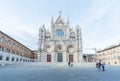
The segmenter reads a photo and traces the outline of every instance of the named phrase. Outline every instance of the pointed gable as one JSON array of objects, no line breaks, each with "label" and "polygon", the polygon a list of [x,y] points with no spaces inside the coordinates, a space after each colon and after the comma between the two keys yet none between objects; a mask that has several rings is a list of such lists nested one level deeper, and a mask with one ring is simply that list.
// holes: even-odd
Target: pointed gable
[{"label": "pointed gable", "polygon": [[55,23],[55,24],[60,25],[65,25],[65,23],[62,17],[60,16],[59,16]]},{"label": "pointed gable", "polygon": [[55,22],[56,25],[66,25],[66,23],[65,23],[63,18],[61,16],[61,11],[59,11],[59,16]]}]

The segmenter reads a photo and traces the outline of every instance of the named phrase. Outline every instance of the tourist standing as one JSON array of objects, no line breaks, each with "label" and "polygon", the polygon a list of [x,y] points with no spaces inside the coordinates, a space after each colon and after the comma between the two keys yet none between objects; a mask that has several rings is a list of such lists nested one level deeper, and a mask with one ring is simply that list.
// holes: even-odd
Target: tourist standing
[{"label": "tourist standing", "polygon": [[101,72],[101,61],[99,61],[99,69]]},{"label": "tourist standing", "polygon": [[96,68],[99,69],[99,62],[96,62]]},{"label": "tourist standing", "polygon": [[68,62],[68,66],[70,66],[70,64],[72,63]]},{"label": "tourist standing", "polygon": [[105,62],[101,62],[102,70],[103,71],[105,71]]}]

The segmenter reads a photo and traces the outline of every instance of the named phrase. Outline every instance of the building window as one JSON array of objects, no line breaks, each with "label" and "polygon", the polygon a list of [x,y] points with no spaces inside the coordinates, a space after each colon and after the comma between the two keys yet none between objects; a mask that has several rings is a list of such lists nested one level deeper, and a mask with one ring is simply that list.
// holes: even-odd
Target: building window
[{"label": "building window", "polygon": [[9,57],[6,57],[6,61],[9,61]]},{"label": "building window", "polygon": [[19,59],[17,57],[16,61],[18,62]]},{"label": "building window", "polygon": [[4,47],[0,46],[0,51],[3,51],[4,49]]},{"label": "building window", "polygon": [[10,49],[8,47],[6,50],[7,53],[10,53]]},{"label": "building window", "polygon": [[14,61],[14,58],[12,58],[12,61]]},{"label": "building window", "polygon": [[114,63],[115,64],[117,64],[116,60]]},{"label": "building window", "polygon": [[23,59],[20,59],[20,63],[22,60]]},{"label": "building window", "polygon": [[25,62],[25,59],[23,59],[23,62]]},{"label": "building window", "polygon": [[3,58],[3,56],[0,56],[0,60],[4,59]]},{"label": "building window", "polygon": [[0,42],[5,42],[5,39],[3,35],[0,39]]},{"label": "building window", "polygon": [[14,49],[16,46],[16,44],[14,42],[13,45]]},{"label": "building window", "polygon": [[7,43],[9,46],[11,43],[11,41],[9,39]]}]

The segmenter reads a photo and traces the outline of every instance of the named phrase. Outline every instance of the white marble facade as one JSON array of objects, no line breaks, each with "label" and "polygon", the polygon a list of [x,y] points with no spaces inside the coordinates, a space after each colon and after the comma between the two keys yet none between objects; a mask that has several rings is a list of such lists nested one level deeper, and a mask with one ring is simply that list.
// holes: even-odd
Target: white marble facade
[{"label": "white marble facade", "polygon": [[59,16],[55,22],[53,18],[51,20],[51,33],[49,30],[48,31],[44,25],[41,27],[40,27],[39,31],[39,35],[38,52],[38,61],[41,62],[70,62],[68,61],[73,62],[82,62],[83,58],[82,57],[82,42],[81,29],[78,24],[74,29],[74,27],[70,27],[68,18],[66,22],[65,22],[63,18],[62,19],[61,14],[60,12]]}]

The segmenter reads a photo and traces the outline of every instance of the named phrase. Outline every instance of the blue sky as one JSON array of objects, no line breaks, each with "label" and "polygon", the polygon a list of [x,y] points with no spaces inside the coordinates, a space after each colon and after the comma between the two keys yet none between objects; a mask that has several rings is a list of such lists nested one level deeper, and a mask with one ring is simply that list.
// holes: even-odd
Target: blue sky
[{"label": "blue sky", "polygon": [[[57,12],[62,11],[62,16],[66,21],[68,16],[70,20],[70,26],[73,27],[78,24],[81,28],[82,30],[83,44],[83,48],[92,48],[102,49],[111,45],[117,44],[120,43],[120,18],[120,4],[119,6],[120,0],[0,0],[0,30],[12,37],[23,44],[32,49],[37,49],[38,45],[37,46],[38,40],[38,31],[39,27],[43,25],[43,24],[49,29],[51,25],[50,24],[50,23],[52,15],[55,20],[57,18],[59,14],[60,13]],[[84,49],[84,52],[88,52],[86,50]]]}]

